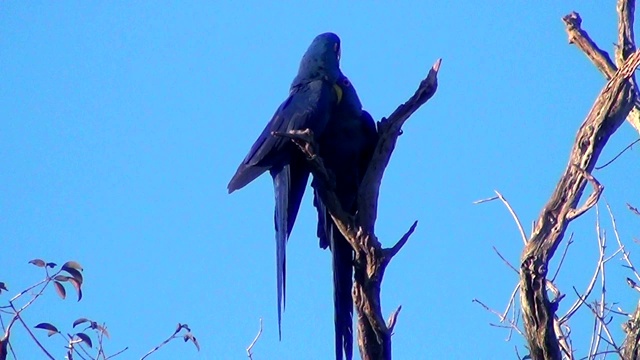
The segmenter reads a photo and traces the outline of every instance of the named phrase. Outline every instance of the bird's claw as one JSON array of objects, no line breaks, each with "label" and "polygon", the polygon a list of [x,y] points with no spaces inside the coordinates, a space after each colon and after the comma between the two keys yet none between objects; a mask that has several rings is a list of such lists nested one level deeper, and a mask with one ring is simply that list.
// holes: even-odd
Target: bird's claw
[{"label": "bird's claw", "polygon": [[272,132],[272,135],[275,136],[285,137],[291,139],[301,150],[310,160],[314,160],[317,156],[316,144],[313,138],[313,131],[309,129],[302,130],[291,130],[287,132]]}]

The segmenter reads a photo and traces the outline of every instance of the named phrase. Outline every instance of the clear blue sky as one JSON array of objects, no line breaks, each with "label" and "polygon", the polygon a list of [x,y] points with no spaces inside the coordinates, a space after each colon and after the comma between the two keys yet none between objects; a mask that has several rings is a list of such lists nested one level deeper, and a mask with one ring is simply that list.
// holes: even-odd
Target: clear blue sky
[{"label": "clear blue sky", "polygon": [[[579,50],[568,44],[561,17],[574,9],[583,16],[584,26],[600,46],[610,51],[616,39],[616,16],[614,3],[588,4],[576,1],[528,6],[502,2],[427,2],[413,5],[331,2],[321,6],[284,1],[277,4],[230,2],[147,2],[57,3],[3,2],[0,8],[0,276],[11,291],[0,296],[1,302],[42,277],[40,271],[26,262],[35,257],[59,263],[72,259],[85,265],[85,294],[81,303],[58,299],[52,290],[23,316],[31,324],[49,320],[69,332],[71,321],[82,316],[106,322],[112,336],[105,348],[111,353],[129,346],[122,358],[138,358],[170,334],[178,322],[189,323],[203,348],[199,354],[188,344],[172,343],[155,356],[159,359],[241,359],[264,317],[264,332],[255,349],[255,359],[330,359],[333,353],[330,253],[318,249],[315,233],[315,212],[308,195],[289,243],[287,306],[283,321],[283,341],[277,340],[272,184],[267,175],[230,196],[225,186],[261,129],[286,95],[300,58],[314,36],[329,30],[342,37],[342,68],[354,83],[364,104],[376,119],[386,116],[411,95],[436,58],[443,58],[438,94],[408,121],[383,181],[377,232],[384,244],[394,243],[417,218],[419,228],[385,273],[382,302],[386,314],[403,305],[393,340],[396,359],[514,359],[514,345],[526,354],[519,337],[505,344],[506,331],[488,326],[495,318],[470,301],[476,297],[502,310],[518,278],[491,250],[494,245],[517,266],[522,243],[510,216],[499,202],[473,206],[472,201],[491,196],[496,188],[510,200],[528,230],[550,194],[566,164],[575,133],[605,81]],[[594,174],[605,186],[605,195],[617,216],[621,235],[635,253],[639,219],[626,211],[625,202],[640,205],[638,150],[634,149],[609,167]],[[558,285],[569,295],[560,312],[575,299],[571,286],[586,287],[597,255],[593,211],[570,227],[576,237]],[[623,285],[625,272],[617,259],[611,262],[609,295],[628,311],[638,296]],[[602,164],[639,135],[626,123],[613,138],[601,158]],[[40,358],[31,341],[18,326],[12,341],[22,359]],[[574,346],[584,355],[591,321],[574,324]],[[41,340],[62,357],[62,342],[40,335]]]}]

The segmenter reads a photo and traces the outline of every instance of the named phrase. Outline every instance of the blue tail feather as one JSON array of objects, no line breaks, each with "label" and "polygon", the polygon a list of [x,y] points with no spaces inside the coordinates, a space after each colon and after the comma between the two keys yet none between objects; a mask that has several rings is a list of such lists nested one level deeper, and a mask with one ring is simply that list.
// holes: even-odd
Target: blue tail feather
[{"label": "blue tail feather", "polygon": [[279,337],[281,340],[281,317],[286,305],[286,245],[296,219],[308,180],[309,172],[304,163],[299,163],[299,161],[306,161],[301,156],[301,159],[294,159],[290,165],[286,165],[278,170],[272,169],[271,174],[273,178],[275,199],[275,209],[274,218],[276,237],[277,290],[278,322]]}]

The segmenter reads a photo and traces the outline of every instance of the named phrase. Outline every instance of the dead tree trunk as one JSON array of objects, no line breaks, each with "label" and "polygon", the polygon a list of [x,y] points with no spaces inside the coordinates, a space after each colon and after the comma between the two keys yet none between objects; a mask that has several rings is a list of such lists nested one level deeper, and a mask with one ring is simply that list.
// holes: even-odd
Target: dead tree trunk
[{"label": "dead tree trunk", "polygon": [[[591,175],[599,155],[610,137],[624,121],[629,116],[629,122],[638,130],[638,109],[628,116],[636,105],[637,97],[632,77],[640,62],[640,52],[636,52],[633,40],[633,12],[636,2],[620,0],[618,6],[620,18],[618,62],[620,69],[615,67],[605,52],[599,49],[580,27],[581,21],[579,15],[575,13],[570,14],[563,19],[567,25],[570,42],[578,45],[610,80],[601,92],[584,122],[579,129],[570,155],[569,162],[551,197],[540,214],[532,234],[521,256],[520,279],[520,291],[525,331],[531,358],[535,360],[563,358],[555,330],[558,320],[555,314],[560,297],[550,300],[547,291],[547,271],[549,262],[561,241],[569,223],[591,208],[597,201],[603,188]],[[629,343],[628,359],[637,359],[638,328],[634,321],[635,337],[632,341],[630,331],[625,344]],[[577,206],[588,180],[594,185],[594,191],[582,206]]]},{"label": "dead tree trunk", "polygon": [[[595,205],[603,188],[590,174],[594,167],[601,151],[609,138],[624,121],[632,108],[635,92],[629,79],[640,63],[640,52],[633,54],[623,66],[607,84],[600,94],[586,119],[579,130],[570,155],[569,163],[554,192],[538,218],[533,232],[521,256],[520,281],[521,297],[524,325],[531,356],[535,360],[554,360],[563,358],[554,328],[555,312],[557,308],[557,299],[551,302],[548,298],[546,276],[549,262],[563,238],[564,233],[569,223]],[[581,208],[578,203],[588,180],[594,184],[595,191]]]}]

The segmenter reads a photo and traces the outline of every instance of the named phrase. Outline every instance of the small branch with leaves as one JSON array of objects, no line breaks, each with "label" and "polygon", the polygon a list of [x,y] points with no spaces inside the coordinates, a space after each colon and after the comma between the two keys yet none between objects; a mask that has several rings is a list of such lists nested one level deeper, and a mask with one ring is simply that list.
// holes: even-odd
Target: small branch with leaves
[{"label": "small branch with leaves", "polygon": [[162,343],[155,347],[142,357],[140,360],[143,360],[158,350],[171,341],[175,339],[182,338],[186,342],[190,341],[194,344],[198,351],[200,350],[200,346],[197,340],[193,334],[192,334],[191,330],[187,324],[178,323],[178,324],[173,334],[166,339]]},{"label": "small branch with leaves", "polygon": [[[42,353],[49,359],[56,359],[37,337],[22,317],[22,313],[28,309],[41,296],[51,283],[58,296],[65,300],[67,296],[67,290],[64,284],[71,284],[72,288],[76,290],[78,302],[82,299],[82,286],[84,282],[83,269],[77,261],[69,261],[62,265],[58,270],[51,274],[50,271],[56,268],[57,264],[39,259],[34,259],[28,263],[44,270],[45,278],[30,286],[10,299],[7,306],[0,306],[0,324],[4,330],[0,341],[0,360],[6,360],[10,351],[13,359],[18,359],[19,352],[10,345],[10,337],[15,324],[20,323]],[[59,335],[64,341],[67,359],[96,360],[106,360],[116,357],[128,349],[127,347],[110,355],[106,355],[103,344],[104,336],[108,339],[110,335],[105,325],[87,318],[79,318],[73,322],[72,327],[84,326],[83,331],[72,333],[64,333],[53,324],[48,322],[41,322],[32,328],[46,331],[49,337]],[[145,358],[173,339],[180,337],[185,341],[192,341],[199,351],[200,346],[186,324],[178,324],[178,328],[170,338],[146,354],[143,358]],[[87,330],[95,330],[98,341],[94,351],[94,340],[87,334]],[[8,290],[5,282],[0,282],[0,295]],[[9,315],[11,319],[5,327],[2,315]],[[18,304],[23,299],[22,307]]]}]

